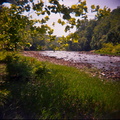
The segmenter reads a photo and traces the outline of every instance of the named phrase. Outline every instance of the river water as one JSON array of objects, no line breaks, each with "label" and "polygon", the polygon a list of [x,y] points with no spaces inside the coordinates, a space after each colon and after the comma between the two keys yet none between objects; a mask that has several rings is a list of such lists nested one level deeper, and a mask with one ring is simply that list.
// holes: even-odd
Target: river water
[{"label": "river water", "polygon": [[[99,68],[97,69],[101,69],[105,68],[103,69],[108,70],[115,68],[120,68],[120,57],[116,56],[106,56],[94,54],[90,54],[77,52],[73,51],[54,51],[56,52],[52,51],[43,51],[39,53],[45,56],[54,57],[58,59],[64,59],[66,61],[70,61],[74,63],[86,63],[90,64],[94,67]],[[120,71],[117,71],[120,69],[116,69],[117,72],[120,72]]]}]

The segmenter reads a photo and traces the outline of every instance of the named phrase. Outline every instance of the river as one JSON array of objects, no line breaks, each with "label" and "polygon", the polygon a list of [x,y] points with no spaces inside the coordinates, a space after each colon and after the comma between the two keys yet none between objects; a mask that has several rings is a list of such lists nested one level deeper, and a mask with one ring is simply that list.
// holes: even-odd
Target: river
[{"label": "river", "polygon": [[118,56],[108,56],[96,54],[91,54],[78,52],[72,51],[41,51],[40,54],[42,54],[44,56],[55,57],[57,59],[64,59],[65,61],[69,61],[75,63],[86,63],[90,64],[94,67],[98,68],[99,69],[110,70],[114,70],[114,72],[120,72],[120,57]]}]

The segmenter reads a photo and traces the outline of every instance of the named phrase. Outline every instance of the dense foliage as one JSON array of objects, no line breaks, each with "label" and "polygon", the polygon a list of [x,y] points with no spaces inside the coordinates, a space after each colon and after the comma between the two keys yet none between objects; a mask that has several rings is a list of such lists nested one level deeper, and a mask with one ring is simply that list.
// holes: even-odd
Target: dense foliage
[{"label": "dense foliage", "polygon": [[12,5],[11,8],[12,9],[6,8],[8,7],[3,7],[0,11],[0,19],[1,17],[0,24],[0,49],[13,50],[23,49],[23,48],[28,46],[29,48],[29,43],[31,35],[30,34],[31,31],[30,28],[33,24],[31,20],[30,22],[26,16],[24,16],[20,15],[18,11],[17,10],[16,6]]},{"label": "dense foliage", "polygon": [[[77,5],[73,5],[70,7],[63,5],[60,4],[58,0],[49,0],[47,4],[43,1],[41,0],[37,2],[35,2],[32,0],[22,0],[15,1],[17,0],[6,1],[8,2],[12,3],[14,3],[10,5],[10,8],[2,6],[2,5],[0,7],[0,19],[1,17],[0,26],[1,26],[0,33],[0,49],[13,50],[18,50],[19,47],[21,49],[25,48],[26,44],[30,47],[30,44],[28,43],[33,43],[33,48],[36,47],[34,40],[36,39],[36,35],[39,40],[44,40],[44,36],[48,35],[48,39],[49,38],[51,42],[51,40],[55,40],[55,36],[52,36],[53,30],[48,26],[46,22],[49,20],[49,17],[51,13],[57,13],[62,14],[62,18],[68,21],[71,19],[71,13],[74,13],[75,16],[82,16],[84,17],[87,11],[86,1],[80,2],[79,1]],[[25,12],[29,12],[28,15],[31,11],[38,15],[38,16],[42,16],[41,19],[35,20],[37,19],[31,18],[33,17],[29,15],[27,18],[25,15],[22,14]],[[40,26],[36,27],[34,25],[39,22]],[[57,21],[61,24],[63,24],[64,23],[59,20]],[[1,5],[4,1],[1,1]],[[68,26],[66,29],[67,32],[68,28]],[[39,39],[38,37],[39,35]]]},{"label": "dense foliage", "polygon": [[[77,20],[77,24],[76,21],[74,18],[70,18],[68,21],[70,22],[72,26],[71,27],[68,25],[66,26],[65,31],[69,30],[71,28],[75,25],[77,27],[77,31],[74,33],[70,33],[68,36],[64,37],[65,36],[60,37],[50,36],[46,35],[45,34],[44,39],[40,37],[41,36],[37,34],[36,38],[35,36],[34,38],[32,46],[30,49],[33,50],[38,50],[36,49],[43,50],[66,50],[83,51],[96,50],[100,49],[105,46],[105,43],[109,43],[114,45],[114,49],[116,45],[120,43],[120,34],[119,27],[120,21],[119,23],[120,13],[120,9],[118,6],[118,8],[113,10],[110,14],[105,15],[101,17],[100,16],[96,19],[90,20],[87,19]],[[113,54],[119,54],[119,51],[117,47],[116,50],[112,50],[114,51]],[[66,23],[60,19],[57,22],[63,25]],[[108,54],[109,54],[109,52],[105,52]]]},{"label": "dense foliage", "polygon": [[[58,23],[62,25],[66,25],[65,29],[65,33],[71,29],[75,26],[78,30],[79,31],[83,30],[86,25],[87,17],[86,13],[88,12],[88,9],[86,5],[86,1],[78,1],[78,3],[74,5],[68,6],[62,4],[61,5],[59,0],[49,0],[47,3],[42,0],[36,1],[38,2],[31,0],[12,0],[6,1],[2,0],[0,4],[5,3],[3,2],[8,2],[12,3],[10,7],[10,8],[5,7],[1,4],[0,15],[1,20],[0,23],[1,27],[0,32],[0,49],[12,50],[25,49],[29,49],[27,48],[31,46],[31,50],[41,49],[45,50],[46,49],[59,49],[64,48],[64,49],[68,48],[68,44],[67,42],[68,40],[70,45],[69,49],[72,50],[85,50],[89,50],[91,46],[89,45],[90,41],[91,38],[88,37],[92,35],[89,32],[91,28],[87,28],[87,32],[88,32],[86,36],[82,35],[82,37],[80,37],[81,45],[76,44],[79,38],[73,35],[72,36],[73,41],[75,41],[75,45],[71,43],[70,38],[70,37],[67,38],[63,37],[63,44],[61,41],[61,37],[59,41],[55,41],[57,37],[52,35],[54,30],[50,28],[47,24],[47,22],[50,18],[49,16],[52,14],[60,14],[61,18],[62,19],[58,19]],[[96,17],[97,20],[101,19],[105,16],[109,15],[110,11],[110,9],[105,7],[101,10],[99,5],[97,6],[92,5],[91,7],[91,11],[93,12],[97,12]],[[37,20],[33,18],[30,13],[31,13],[33,12],[41,18]],[[35,27],[36,23],[39,23],[39,27]],[[28,13],[27,18],[24,14],[25,12]],[[84,47],[82,49],[82,45],[83,43]],[[53,26],[55,25],[53,21]],[[58,42],[60,41],[61,43]]]},{"label": "dense foliage", "polygon": [[[105,16],[102,18],[98,20],[80,20],[81,24],[75,34],[77,34],[78,37],[77,42],[71,41],[68,42],[69,46],[68,50],[78,50],[76,51],[84,50],[84,51],[88,50],[92,50],[95,49],[93,50],[99,49],[103,47],[103,43],[112,43],[114,45],[120,44],[120,29],[119,31],[120,25],[120,9],[118,6],[118,8],[113,10],[110,14],[111,15]],[[69,35],[70,37],[72,36],[70,35]],[[104,45],[105,47],[105,44]]]},{"label": "dense foliage", "polygon": [[6,71],[8,74],[7,78],[8,77],[7,81],[8,80],[12,82],[15,81],[24,82],[22,83],[27,82],[35,82],[33,81],[37,80],[38,77],[41,77],[50,71],[45,67],[45,65],[37,61],[36,59],[32,58],[28,58],[18,55],[10,53],[8,53],[10,54],[6,56],[5,61],[7,65],[6,67]]},{"label": "dense foliage", "polygon": [[98,50],[96,50],[96,53],[106,54],[107,56],[107,54],[114,55],[120,55],[120,44],[114,45],[112,44],[114,43],[104,43],[102,46],[102,48]]},{"label": "dense foliage", "polygon": [[[50,40],[53,36],[51,35],[53,31],[47,24],[45,25],[37,26],[39,27],[33,26],[38,22],[35,20],[30,20],[30,18],[24,15],[21,15],[21,11],[19,11],[19,7],[16,6],[12,4],[10,8],[6,7],[2,7],[2,9],[0,11],[0,19],[1,17],[0,26],[0,49],[3,50],[3,49],[8,50],[16,50],[14,51],[20,50],[27,49],[31,47],[31,49],[35,47],[37,50],[37,46],[43,41],[44,44],[45,37],[47,39],[49,38]],[[43,18],[46,19],[43,21],[47,21],[48,19],[47,17]],[[47,38],[45,34],[49,34],[49,36]],[[38,21],[42,24],[44,22],[42,21]]]}]

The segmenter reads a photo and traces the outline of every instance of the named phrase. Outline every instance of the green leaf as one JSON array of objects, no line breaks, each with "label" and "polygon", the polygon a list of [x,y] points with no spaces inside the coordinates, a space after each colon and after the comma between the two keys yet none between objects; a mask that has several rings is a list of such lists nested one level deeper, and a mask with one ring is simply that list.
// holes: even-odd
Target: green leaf
[{"label": "green leaf", "polygon": [[91,8],[94,9],[95,9],[95,5],[91,5]]}]

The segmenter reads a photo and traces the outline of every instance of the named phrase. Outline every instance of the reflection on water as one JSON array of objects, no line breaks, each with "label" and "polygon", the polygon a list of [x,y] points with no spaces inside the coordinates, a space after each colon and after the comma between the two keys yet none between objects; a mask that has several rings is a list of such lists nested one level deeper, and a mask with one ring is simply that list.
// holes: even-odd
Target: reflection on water
[{"label": "reflection on water", "polygon": [[58,59],[64,59],[65,61],[69,61],[77,63],[88,63],[92,65],[94,67],[96,67],[100,69],[103,68],[107,70],[109,70],[114,67],[120,67],[120,57],[112,56],[105,56],[97,55],[89,54],[81,53],[72,51],[68,52],[70,51],[54,51],[56,52],[52,51],[44,51],[40,52],[42,55],[47,56],[54,57]]}]

